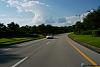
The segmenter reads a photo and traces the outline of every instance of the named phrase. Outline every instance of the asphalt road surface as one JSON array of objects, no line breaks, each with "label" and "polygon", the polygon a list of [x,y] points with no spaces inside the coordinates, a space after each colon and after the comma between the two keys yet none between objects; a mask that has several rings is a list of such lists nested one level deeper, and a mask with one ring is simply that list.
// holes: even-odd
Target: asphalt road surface
[{"label": "asphalt road surface", "polygon": [[[0,67],[100,67],[100,66],[95,66],[100,64],[100,54],[97,53],[79,44],[75,42],[69,38],[68,38],[67,34],[61,34],[53,37],[55,38],[53,39],[42,39],[34,41],[27,42],[19,44],[14,45],[4,48],[0,48]],[[88,66],[85,66],[86,65]]]}]

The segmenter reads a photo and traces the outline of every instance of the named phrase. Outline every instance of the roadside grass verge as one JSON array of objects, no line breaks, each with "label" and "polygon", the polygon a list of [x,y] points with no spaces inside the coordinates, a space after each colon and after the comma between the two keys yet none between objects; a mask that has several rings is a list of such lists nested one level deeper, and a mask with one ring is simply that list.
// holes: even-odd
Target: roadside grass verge
[{"label": "roadside grass verge", "polygon": [[0,38],[0,47],[3,47],[15,44],[25,42],[33,40],[35,40],[43,38],[45,38],[41,35],[38,37],[33,38],[35,37],[18,37],[6,38]]},{"label": "roadside grass verge", "polygon": [[1,38],[0,40],[0,44],[9,44],[19,42],[30,40],[34,39],[33,38],[25,37],[21,38]]},{"label": "roadside grass verge", "polygon": [[100,48],[100,37],[94,37],[91,35],[75,35],[74,33],[70,33],[72,34],[69,34],[69,38],[70,37],[74,40],[86,43],[93,46]]}]

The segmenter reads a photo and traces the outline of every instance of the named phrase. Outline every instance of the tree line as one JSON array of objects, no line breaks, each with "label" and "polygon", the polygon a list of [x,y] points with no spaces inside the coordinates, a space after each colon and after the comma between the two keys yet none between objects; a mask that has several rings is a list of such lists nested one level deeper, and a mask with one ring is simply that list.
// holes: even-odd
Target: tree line
[{"label": "tree line", "polygon": [[71,32],[72,31],[76,34],[81,34],[85,35],[83,34],[87,35],[100,36],[100,7],[96,8],[98,9],[93,10],[93,12],[90,11],[88,15],[83,19],[83,22],[79,21],[76,22],[76,24],[71,26],[71,30],[72,28]]},{"label": "tree line", "polygon": [[12,22],[6,25],[5,25],[2,23],[0,23],[0,37],[8,37],[23,36],[32,36],[36,34],[40,34],[44,35],[51,34],[59,34],[69,32],[74,32],[76,34],[91,35],[96,36],[100,36],[100,7],[99,7],[92,12],[90,11],[88,15],[83,19],[83,22],[79,21],[77,21],[75,25],[69,26],[63,26],[61,27],[49,25],[42,24],[38,26],[34,26],[36,25],[32,26],[27,25],[25,26],[20,26],[19,24]]},{"label": "tree line", "polygon": [[27,25],[25,26],[20,26],[19,24],[12,22],[10,23],[6,25],[5,25],[2,23],[0,23],[0,37],[13,37],[26,36],[33,36],[37,34],[45,35],[50,34],[59,34],[68,32],[67,28],[68,30],[68,27],[64,26],[65,27],[61,27],[49,25],[42,24],[38,26],[34,26],[36,25],[32,26]]}]

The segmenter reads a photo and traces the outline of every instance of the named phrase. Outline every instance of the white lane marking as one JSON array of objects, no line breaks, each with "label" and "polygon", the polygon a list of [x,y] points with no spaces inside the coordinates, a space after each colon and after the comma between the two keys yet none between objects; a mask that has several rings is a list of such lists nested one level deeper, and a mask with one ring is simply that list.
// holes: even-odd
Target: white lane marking
[{"label": "white lane marking", "polygon": [[26,57],[24,58],[15,64],[10,67],[16,67],[27,59],[29,57]]},{"label": "white lane marking", "polygon": [[35,40],[28,42],[21,43],[20,45],[18,43],[18,46],[20,46],[23,47],[21,46],[26,46],[30,44],[36,43],[40,41],[45,40],[47,38],[42,38],[44,39]]},{"label": "white lane marking", "polygon": [[[33,53],[32,54],[24,58],[15,64],[10,67],[16,67],[23,62],[30,57]],[[36,49],[35,48],[34,52],[38,51],[41,47],[40,47]]]},{"label": "white lane marking", "polygon": [[45,43],[48,45],[50,42]]},{"label": "white lane marking", "polygon": [[6,48],[4,49],[1,50],[7,51],[11,49],[12,48]]},{"label": "white lane marking", "polygon": [[17,45],[20,46],[26,46],[30,44],[24,44],[22,45]]},{"label": "white lane marking", "polygon": [[[26,57],[21,60],[15,64],[10,67],[16,67],[23,62],[28,58],[30,58],[28,57],[30,56]],[[32,43],[34,43],[38,42],[45,39],[46,38],[38,40],[37,40]],[[39,48],[35,49],[34,52],[41,48],[40,46]]]}]

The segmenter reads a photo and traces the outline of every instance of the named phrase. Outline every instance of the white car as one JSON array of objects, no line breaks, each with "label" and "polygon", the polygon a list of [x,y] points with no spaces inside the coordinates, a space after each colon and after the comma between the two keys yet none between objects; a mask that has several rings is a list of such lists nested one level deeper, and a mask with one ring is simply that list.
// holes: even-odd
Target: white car
[{"label": "white car", "polygon": [[46,38],[49,39],[53,39],[53,35],[47,35]]}]

